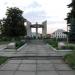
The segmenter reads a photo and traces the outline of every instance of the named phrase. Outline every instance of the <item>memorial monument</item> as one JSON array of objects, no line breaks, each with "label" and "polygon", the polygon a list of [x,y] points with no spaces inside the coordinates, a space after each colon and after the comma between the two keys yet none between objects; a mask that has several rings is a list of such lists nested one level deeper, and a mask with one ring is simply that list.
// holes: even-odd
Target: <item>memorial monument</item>
[{"label": "memorial monument", "polygon": [[36,28],[36,38],[38,38],[38,28],[42,28],[42,37],[45,37],[47,33],[47,21],[42,22],[42,24],[38,24],[37,22],[34,24],[30,23],[32,22],[27,21],[26,25],[27,24],[26,26],[27,30],[27,36],[31,37],[31,28]]}]

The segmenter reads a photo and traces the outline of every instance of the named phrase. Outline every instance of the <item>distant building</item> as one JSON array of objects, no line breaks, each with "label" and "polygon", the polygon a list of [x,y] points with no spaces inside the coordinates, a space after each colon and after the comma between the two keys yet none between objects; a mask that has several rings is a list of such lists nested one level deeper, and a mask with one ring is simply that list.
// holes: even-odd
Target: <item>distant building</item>
[{"label": "distant building", "polygon": [[62,39],[66,39],[67,37],[67,35],[63,33],[66,31],[62,29],[59,29],[57,30],[51,34],[51,38],[55,38]]}]

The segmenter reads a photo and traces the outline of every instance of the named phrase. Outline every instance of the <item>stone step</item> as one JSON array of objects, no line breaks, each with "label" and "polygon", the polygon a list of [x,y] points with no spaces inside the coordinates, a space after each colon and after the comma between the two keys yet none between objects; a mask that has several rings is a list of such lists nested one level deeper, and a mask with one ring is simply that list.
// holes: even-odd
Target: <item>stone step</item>
[{"label": "stone step", "polygon": [[61,56],[16,56],[12,57],[8,57],[11,59],[20,59],[33,60],[43,60],[56,59],[63,59],[63,57]]}]

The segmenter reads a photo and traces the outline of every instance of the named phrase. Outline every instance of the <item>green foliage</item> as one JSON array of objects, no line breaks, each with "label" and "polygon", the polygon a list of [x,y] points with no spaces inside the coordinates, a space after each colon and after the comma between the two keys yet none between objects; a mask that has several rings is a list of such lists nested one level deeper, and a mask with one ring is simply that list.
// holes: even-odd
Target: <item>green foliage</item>
[{"label": "green foliage", "polygon": [[75,50],[75,47],[71,45],[67,46],[66,44],[63,48],[62,46],[62,49],[66,49]]},{"label": "green foliage", "polygon": [[0,65],[6,62],[7,61],[7,57],[0,57]]},{"label": "green foliage", "polygon": [[11,38],[5,37],[1,37],[0,40],[0,42],[7,41],[11,41]]},{"label": "green foliage", "polygon": [[53,39],[47,39],[44,41],[51,45],[55,48],[56,48],[58,47],[58,43],[56,39],[55,38]]},{"label": "green foliage", "polygon": [[75,46],[70,45],[72,46],[67,46],[68,49],[74,50],[75,48]]},{"label": "green foliage", "polygon": [[3,20],[3,28],[1,29],[3,29],[2,33],[4,36],[13,37],[17,37],[26,35],[26,27],[24,25],[24,21],[25,23],[26,19],[24,19],[22,15],[23,11],[18,8],[14,7],[15,8],[7,8],[6,16],[8,16],[4,19]]},{"label": "green foliage", "polygon": [[75,68],[75,54],[73,52],[72,54],[68,54],[64,56],[64,58],[65,62],[71,66],[73,68]]},{"label": "green foliage", "polygon": [[67,23],[68,25],[69,23],[70,28],[69,26],[70,29],[68,34],[69,42],[75,43],[75,0],[73,0],[71,1],[73,2],[68,5],[69,9],[71,7],[72,8],[70,12],[67,14],[67,19],[66,17]]}]

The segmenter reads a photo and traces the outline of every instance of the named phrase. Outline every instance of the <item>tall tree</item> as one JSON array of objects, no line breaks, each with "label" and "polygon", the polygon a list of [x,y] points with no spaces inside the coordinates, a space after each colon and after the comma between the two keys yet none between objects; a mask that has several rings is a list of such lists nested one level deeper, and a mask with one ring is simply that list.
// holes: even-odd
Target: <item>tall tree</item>
[{"label": "tall tree", "polygon": [[72,0],[72,4],[71,2],[68,6],[70,8],[72,8],[70,12],[67,14],[67,19],[66,17],[67,23],[69,26],[70,27],[68,35],[69,41],[70,42],[71,42],[75,43],[75,0]]},{"label": "tall tree", "polygon": [[24,19],[23,15],[22,17],[23,11],[18,8],[14,7],[12,8],[7,8],[6,16],[8,16],[4,19],[3,20],[3,32],[2,32],[5,36],[12,37],[17,37],[26,35],[26,27],[24,25],[24,21],[25,23],[26,19]]}]

